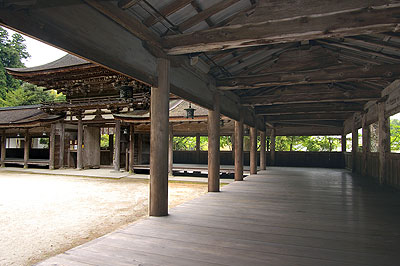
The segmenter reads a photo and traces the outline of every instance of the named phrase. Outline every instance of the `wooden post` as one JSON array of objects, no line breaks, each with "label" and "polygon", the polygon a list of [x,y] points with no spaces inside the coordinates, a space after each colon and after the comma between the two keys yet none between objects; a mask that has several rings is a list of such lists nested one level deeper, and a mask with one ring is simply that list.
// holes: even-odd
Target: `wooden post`
[{"label": "wooden post", "polygon": [[110,156],[109,154],[110,160],[110,165],[113,165],[113,161],[114,149],[114,134],[109,134],[109,148]]},{"label": "wooden post", "polygon": [[120,120],[116,120],[115,123],[115,135],[114,154],[114,161],[113,163],[115,172],[116,171],[120,171],[120,165],[121,147],[121,122]]},{"label": "wooden post", "polygon": [[25,129],[24,142],[24,168],[28,168],[29,155],[30,147],[30,141],[29,130],[27,129]]},{"label": "wooden post", "polygon": [[220,130],[220,113],[219,98],[219,94],[217,91],[214,96],[213,110],[209,110],[208,115],[208,192],[220,192]]},{"label": "wooden post", "polygon": [[201,150],[200,143],[200,134],[196,134],[196,163],[199,164],[200,162],[200,154]]},{"label": "wooden post", "polygon": [[78,132],[77,136],[78,140],[77,147],[77,169],[81,170],[82,168],[83,170],[83,154],[82,150],[83,140],[83,126],[82,115],[78,115],[80,116],[77,116],[78,120]]},{"label": "wooden post", "polygon": [[385,176],[386,172],[385,170],[387,155],[388,152],[390,152],[390,128],[389,119],[385,118],[385,102],[379,102],[378,105],[378,141],[379,163],[379,183],[382,184],[385,182]]},{"label": "wooden post", "polygon": [[271,140],[270,148],[271,156],[271,165],[275,165],[275,148],[276,138],[275,133],[276,135],[276,130],[277,129],[273,128],[271,130],[271,138],[270,136]]},{"label": "wooden post", "polygon": [[232,162],[234,165],[235,159],[235,151],[234,153],[235,149],[235,134],[233,134],[230,136],[232,148],[232,154],[231,152],[232,156]]},{"label": "wooden post", "polygon": [[341,150],[344,154],[346,151],[346,140],[347,142],[346,136],[344,133],[341,137]]},{"label": "wooden post", "polygon": [[134,173],[134,124],[130,124],[129,137],[129,173],[132,174]]},{"label": "wooden post", "polygon": [[170,176],[173,176],[173,125],[171,122],[169,125],[169,137],[168,154],[168,172]]},{"label": "wooden post", "polygon": [[242,181],[243,179],[243,118],[241,114],[239,121],[235,121],[235,177],[234,175],[235,181]]},{"label": "wooden post", "polygon": [[250,127],[250,174],[257,174],[257,128],[255,127]]},{"label": "wooden post", "polygon": [[358,130],[356,126],[355,119],[355,114],[353,117],[352,134],[352,172],[356,172],[357,166],[356,168],[357,161],[358,143]]},{"label": "wooden post", "polygon": [[50,136],[49,141],[49,168],[50,170],[54,170],[55,168],[55,124],[51,124]]},{"label": "wooden post", "polygon": [[142,150],[143,150],[142,148],[143,138],[142,134],[139,133],[138,136],[138,164],[141,164],[142,162]]},{"label": "wooden post", "polygon": [[1,167],[5,167],[6,151],[6,140],[7,140],[5,132],[3,131],[1,142]]},{"label": "wooden post", "polygon": [[260,170],[266,170],[266,135],[265,131],[261,131],[260,134]]},{"label": "wooden post", "polygon": [[151,123],[150,146],[150,212],[150,216],[163,216],[168,215],[168,155],[169,123],[169,104],[170,82],[169,71],[170,73],[170,62],[166,59],[159,58],[157,61],[158,83],[158,87],[153,87],[151,91]]},{"label": "wooden post", "polygon": [[60,132],[60,149],[59,162],[60,168],[63,168],[64,166],[64,162],[65,144],[65,124],[61,122],[60,127],[61,125]]},{"label": "wooden post", "polygon": [[363,113],[362,120],[362,155],[363,153],[362,174],[363,176],[367,176],[368,162],[368,155],[370,151],[370,128],[368,124],[367,123],[367,115]]}]

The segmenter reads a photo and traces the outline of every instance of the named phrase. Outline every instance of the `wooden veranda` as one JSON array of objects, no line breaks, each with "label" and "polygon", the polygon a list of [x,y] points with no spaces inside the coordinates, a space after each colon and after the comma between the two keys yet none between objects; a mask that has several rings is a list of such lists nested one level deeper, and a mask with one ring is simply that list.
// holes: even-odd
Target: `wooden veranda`
[{"label": "wooden veranda", "polygon": [[389,190],[377,189],[375,185],[360,177],[354,177],[345,170],[290,168],[275,167],[249,177],[243,182],[236,182],[223,187],[220,194],[210,193],[174,208],[168,217],[151,217],[42,262],[37,266],[64,265],[208,265],[334,265],[343,266],[370,265],[389,266],[396,265],[400,258],[398,247],[400,243],[399,214],[400,194]]},{"label": "wooden veranda", "polygon": [[[221,115],[234,120],[235,144],[235,181],[243,181],[243,129],[250,126],[250,179],[227,187],[223,193],[212,193],[179,209],[168,218],[152,218],[143,222],[143,228],[149,226],[148,234],[139,236],[135,229],[120,232],[96,241],[71,253],[70,258],[80,255],[90,261],[98,261],[100,257],[129,264],[139,260],[157,264],[186,265],[190,262],[245,264],[308,265],[394,265],[398,259],[397,211],[398,197],[381,189],[380,185],[387,184],[399,188],[399,161],[390,156],[389,117],[400,111],[400,1],[396,0],[311,0],[307,1],[235,0],[204,1],[200,0],[109,0],[29,1],[9,0],[0,4],[0,24],[28,34],[118,73],[151,89],[150,110],[150,216],[168,216],[168,171],[172,156],[170,152],[169,101],[170,93],[207,109],[208,161],[208,192],[219,192]],[[298,169],[266,172],[266,135],[271,137],[271,163],[276,162],[275,137],[279,135],[343,135],[342,148],[346,148],[344,135],[352,132],[352,153],[346,156],[346,164],[351,166],[354,172],[375,178],[375,185],[361,188],[343,172],[306,171]],[[165,229],[175,223],[201,223],[211,230],[209,242],[221,246],[234,243],[233,252],[227,247],[185,243],[192,240],[180,228],[172,237]],[[249,241],[260,241],[267,251],[255,251],[256,244],[217,240],[218,226],[229,225],[223,228],[227,238],[236,234],[254,237]],[[286,240],[301,244],[288,250],[289,246],[273,247],[266,243],[270,231],[289,236]],[[370,124],[378,122],[378,152],[372,156],[370,149]],[[261,174],[257,175],[257,135],[261,135],[260,160]],[[358,141],[358,128],[363,130],[362,152]],[[209,216],[197,215],[197,210],[210,211]],[[233,222],[221,217],[227,208],[231,213],[226,214]],[[151,233],[160,231],[159,238],[152,238]],[[251,209],[256,213],[253,217],[246,216]],[[201,242],[203,238],[197,237],[193,242]],[[319,251],[304,250],[311,247]],[[213,260],[204,260],[209,255]]]}]

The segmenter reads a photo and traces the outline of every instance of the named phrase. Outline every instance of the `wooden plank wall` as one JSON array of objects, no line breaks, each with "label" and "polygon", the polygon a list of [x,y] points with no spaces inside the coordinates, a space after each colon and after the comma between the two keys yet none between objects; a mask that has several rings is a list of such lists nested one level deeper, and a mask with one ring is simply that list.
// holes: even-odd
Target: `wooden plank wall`
[{"label": "wooden plank wall", "polygon": [[[396,153],[390,153],[388,156],[385,167],[385,171],[386,173],[384,177],[384,184],[400,189],[400,154]],[[372,178],[378,182],[379,174],[379,156],[377,152],[372,152],[367,155],[367,177]],[[362,159],[362,154],[357,152],[356,167],[356,173],[361,175],[364,162]],[[345,166],[348,170],[352,168],[352,157],[351,153],[345,153]]]}]

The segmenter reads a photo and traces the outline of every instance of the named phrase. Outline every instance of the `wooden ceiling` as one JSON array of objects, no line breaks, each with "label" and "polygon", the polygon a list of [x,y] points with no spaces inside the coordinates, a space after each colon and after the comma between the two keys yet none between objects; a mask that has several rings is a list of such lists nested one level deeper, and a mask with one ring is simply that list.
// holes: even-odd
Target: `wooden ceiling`
[{"label": "wooden ceiling", "polygon": [[[297,126],[316,126],[339,129],[343,128],[343,121],[355,112],[360,112],[368,101],[379,99],[383,89],[400,76],[400,1],[390,0],[229,0],[121,0],[117,1],[69,0],[62,5],[84,3],[143,41],[145,47],[156,57],[170,57],[172,65],[182,65],[180,59],[189,57],[191,66],[211,77],[222,95],[254,110],[256,115],[262,116],[268,125]],[[43,1],[5,1],[4,8],[27,9],[52,7],[61,3]],[[198,104],[206,101],[197,96]],[[47,15],[52,20],[58,23],[57,18]],[[35,34],[35,29],[24,26]],[[7,18],[12,24],[14,18]],[[136,77],[146,79],[147,75]],[[48,36],[39,31],[38,35]],[[94,52],[87,52],[90,57]],[[87,35],[95,36],[88,31]]]},{"label": "wooden ceiling", "polygon": [[363,109],[363,105],[369,101],[379,99],[384,88],[394,80],[400,77],[400,34],[395,32],[399,30],[400,20],[400,2],[380,0],[372,1],[355,0],[349,1],[311,0],[307,1],[269,0],[222,0],[218,1],[190,0],[157,1],[151,0],[120,0],[117,5],[125,12],[142,22],[153,33],[159,37],[164,50],[171,55],[187,54],[192,58],[198,58],[208,66],[209,72],[216,80],[217,88],[223,91],[231,91],[238,95],[242,104],[253,107],[257,115],[263,116],[266,122],[271,125],[342,127],[344,120]]}]

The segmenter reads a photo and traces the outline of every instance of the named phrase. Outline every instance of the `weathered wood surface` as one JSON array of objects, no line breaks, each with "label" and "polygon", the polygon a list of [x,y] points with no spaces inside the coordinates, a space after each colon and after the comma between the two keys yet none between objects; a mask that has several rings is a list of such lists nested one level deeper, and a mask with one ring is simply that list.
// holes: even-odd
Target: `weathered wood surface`
[{"label": "weathered wood surface", "polygon": [[242,181],[243,179],[243,127],[243,119],[242,117],[239,121],[235,121],[235,129],[234,127],[235,133],[235,139],[234,143],[235,143],[234,147],[235,153],[234,159],[235,171],[235,181]]},{"label": "weathered wood surface", "polygon": [[396,265],[399,260],[400,229],[399,194],[383,189],[377,190],[375,186],[354,177],[345,170],[291,168],[280,168],[274,167],[255,176],[248,176],[244,182],[236,182],[222,188],[222,193],[210,193],[174,208],[168,217],[151,217],[42,262],[39,266],[52,265],[292,265],[380,265]]},{"label": "weathered wood surface", "polygon": [[214,106],[213,110],[208,110],[208,192],[219,192],[220,190],[219,177],[220,179],[220,102],[219,93],[216,93],[214,97]]}]

